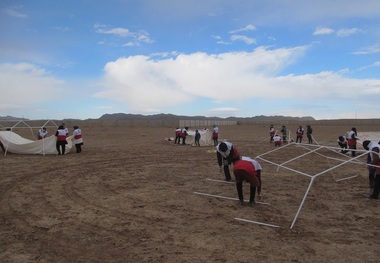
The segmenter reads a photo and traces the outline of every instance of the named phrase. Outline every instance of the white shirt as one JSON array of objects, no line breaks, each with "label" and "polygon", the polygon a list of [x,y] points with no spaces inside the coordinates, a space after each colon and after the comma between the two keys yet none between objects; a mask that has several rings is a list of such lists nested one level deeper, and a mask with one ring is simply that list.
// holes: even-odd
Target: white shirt
[{"label": "white shirt", "polygon": [[260,163],[255,160],[250,158],[251,157],[242,156],[242,160],[248,161],[252,162],[252,163],[254,166],[256,171],[258,170],[262,170],[262,165],[261,167]]}]

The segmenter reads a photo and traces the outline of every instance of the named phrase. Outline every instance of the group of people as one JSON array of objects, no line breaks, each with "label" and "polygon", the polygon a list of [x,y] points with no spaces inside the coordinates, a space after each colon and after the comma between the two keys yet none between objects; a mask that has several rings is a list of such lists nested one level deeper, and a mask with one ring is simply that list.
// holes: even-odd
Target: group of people
[{"label": "group of people", "polygon": [[174,143],[177,144],[181,144],[181,139],[182,141],[182,145],[185,145],[186,143],[186,138],[188,134],[188,131],[189,127],[182,128],[178,128],[178,126],[175,130],[175,139]]},{"label": "group of people", "polygon": [[226,141],[220,143],[216,146],[217,158],[218,163],[221,173],[224,169],[225,181],[231,181],[231,177],[229,165],[233,164],[233,172],[235,177],[236,185],[239,201],[244,206],[243,185],[243,181],[249,182],[250,186],[250,197],[249,202],[250,206],[255,206],[255,197],[257,191],[258,198],[261,199],[261,173],[262,169],[261,165],[257,161],[245,156],[241,156],[236,147],[231,143]]},{"label": "group of people", "polygon": [[[58,153],[58,155],[64,155],[66,151],[67,138],[70,134],[68,128],[66,128],[64,123],[61,123],[55,133],[56,141],[56,149]],[[76,149],[76,153],[81,153],[82,151],[83,140],[82,133],[81,129],[77,126],[73,126],[73,141],[75,145]],[[38,131],[37,136],[37,140],[41,140],[47,137],[48,133],[46,127],[43,127]]]},{"label": "group of people", "polygon": [[[186,143],[186,138],[188,135],[188,131],[189,127],[181,128],[177,127],[175,130],[175,137],[174,144],[180,144],[185,145]],[[219,132],[219,128],[214,124],[213,126],[212,133],[212,137],[214,145],[214,146],[218,145]],[[201,135],[198,129],[196,131],[195,129],[194,142],[195,146],[200,146],[200,143]],[[204,130],[207,131],[209,130],[205,127]]]},{"label": "group of people", "polygon": [[357,129],[354,127],[352,127],[350,131],[347,132],[347,136],[341,135],[339,136],[337,141],[339,146],[341,147],[341,153],[345,154],[349,152],[351,149],[351,156],[354,157],[356,156],[357,145],[357,141],[359,140],[357,133]]},{"label": "group of people", "polygon": [[[380,166],[380,160],[379,156],[380,152],[380,142],[377,142],[368,140],[364,140],[362,143],[363,148],[368,151],[371,151],[367,155],[368,173],[370,190],[370,194],[369,198],[374,199],[378,199],[380,191]],[[338,138],[337,142],[341,149],[340,152],[343,154],[348,154],[351,150],[351,157],[356,157],[357,147],[357,143],[359,139],[356,127],[352,127],[350,131],[347,132],[347,136],[341,135]]]},{"label": "group of people", "polygon": [[[276,146],[281,146],[284,141],[285,144],[288,140],[288,134],[287,136],[288,131],[285,125],[282,126],[280,131],[281,135],[277,134],[273,124],[271,124],[269,128],[269,131],[270,143],[274,142],[275,147]],[[302,143],[302,141],[305,131],[303,127],[299,126],[296,131],[296,143]],[[311,144],[313,143],[313,135],[312,137],[313,130],[311,126],[312,125],[307,125],[306,130],[306,135],[308,139],[308,143]]]}]

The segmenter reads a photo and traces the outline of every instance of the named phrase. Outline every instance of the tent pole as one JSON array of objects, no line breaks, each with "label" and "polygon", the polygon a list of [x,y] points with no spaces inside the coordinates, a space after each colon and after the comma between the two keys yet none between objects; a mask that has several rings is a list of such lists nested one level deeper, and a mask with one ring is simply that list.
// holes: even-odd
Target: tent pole
[{"label": "tent pole", "polygon": [[302,201],[295,216],[291,225],[290,229],[293,229],[294,226],[296,221],[303,206],[306,200],[306,198],[310,190],[312,185],[315,178],[316,177],[311,177],[311,180],[307,189],[304,196]]}]

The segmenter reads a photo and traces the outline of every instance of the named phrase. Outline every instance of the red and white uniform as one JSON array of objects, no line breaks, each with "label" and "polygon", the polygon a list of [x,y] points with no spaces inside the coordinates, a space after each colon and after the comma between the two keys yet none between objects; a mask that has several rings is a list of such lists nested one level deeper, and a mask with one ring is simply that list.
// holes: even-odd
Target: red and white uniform
[{"label": "red and white uniform", "polygon": [[56,133],[57,141],[66,141],[66,139],[68,135],[67,131],[64,129],[58,129]]},{"label": "red and white uniform", "polygon": [[78,128],[73,131],[74,139],[74,144],[78,144],[83,143],[83,141],[81,129]]},{"label": "red and white uniform", "polygon": [[280,136],[279,135],[275,135],[273,138],[274,144],[276,146],[281,146],[282,142],[282,140]]},{"label": "red and white uniform", "polygon": [[46,130],[40,129],[38,133],[38,140],[40,140],[46,137],[48,133]]},{"label": "red and white uniform", "polygon": [[213,130],[213,134],[212,135],[213,139],[218,139],[218,135],[219,131],[218,127],[214,127]]},{"label": "red and white uniform", "polygon": [[348,134],[347,137],[347,142],[349,146],[356,146],[357,142],[357,138],[355,132],[352,130],[347,133]]},{"label": "red and white uniform", "polygon": [[249,182],[251,186],[258,187],[260,184],[259,178],[257,176],[257,171],[252,159],[248,158],[249,160],[245,159],[239,160],[234,163],[233,171],[235,176],[236,182],[236,183],[240,183],[244,181]]},{"label": "red and white uniform", "polygon": [[275,130],[274,127],[271,127],[269,131],[270,138],[271,136],[272,138],[275,134]]},{"label": "red and white uniform", "polygon": [[186,129],[184,127],[181,131],[181,134],[180,134],[182,138],[186,138],[186,137],[188,134]]}]

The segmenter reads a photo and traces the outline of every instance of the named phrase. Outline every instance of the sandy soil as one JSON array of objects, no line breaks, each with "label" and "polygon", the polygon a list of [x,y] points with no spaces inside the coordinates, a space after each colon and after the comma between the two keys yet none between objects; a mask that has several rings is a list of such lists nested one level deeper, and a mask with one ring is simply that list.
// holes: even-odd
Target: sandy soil
[{"label": "sandy soil", "polygon": [[[0,210],[0,262],[380,262],[380,223],[380,202],[367,198],[369,191],[367,170],[364,164],[348,164],[316,178],[293,228],[290,228],[311,178],[263,161],[263,203],[252,207],[239,205],[238,201],[197,194],[195,192],[227,197],[237,198],[235,185],[223,182],[224,176],[219,173],[214,147],[196,147],[176,145],[164,139],[173,136],[174,128],[150,128],[95,127],[83,129],[85,145],[81,154],[74,153],[74,149],[66,156],[38,156],[9,154],[0,158],[1,169],[0,182],[1,203]],[[234,143],[241,154],[254,158],[276,148],[270,144],[266,125],[252,126],[220,126],[220,137]],[[330,150],[321,150],[287,164],[291,168],[313,176],[341,162],[323,156],[345,158]],[[314,126],[314,136],[318,144],[336,146],[336,138],[348,130],[351,126]],[[286,161],[308,151],[299,146],[289,146],[266,155],[266,159],[279,163]],[[235,220],[239,218],[274,225],[269,226]],[[359,131],[378,131],[377,127],[357,127]],[[244,192],[247,200],[249,187],[244,183]],[[293,134],[297,127],[291,126]],[[339,180],[353,175],[351,179]],[[364,156],[360,161],[365,162]]]}]

